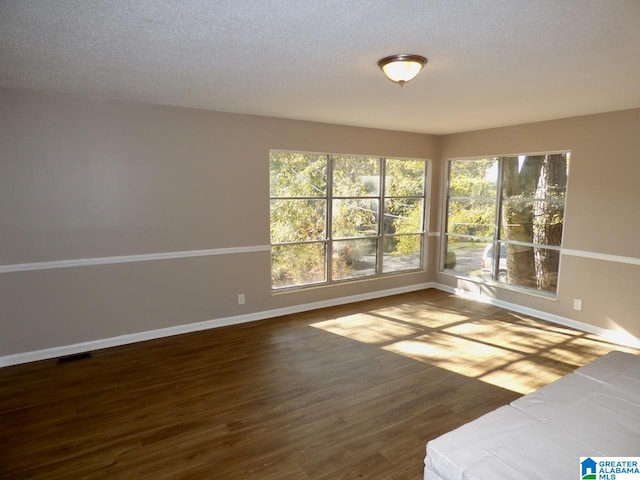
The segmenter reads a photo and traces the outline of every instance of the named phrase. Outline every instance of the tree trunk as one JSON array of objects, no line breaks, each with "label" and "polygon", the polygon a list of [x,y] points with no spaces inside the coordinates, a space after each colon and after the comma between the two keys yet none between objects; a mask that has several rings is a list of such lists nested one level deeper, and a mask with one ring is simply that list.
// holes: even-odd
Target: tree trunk
[{"label": "tree trunk", "polygon": [[[527,211],[526,205],[521,202],[504,200],[502,211],[502,236],[504,240],[531,242],[530,212]],[[533,253],[529,247],[507,244],[506,250],[507,282],[523,286],[532,286],[532,273],[534,269],[534,258]],[[503,175],[503,198],[507,199],[517,197],[523,191],[522,179],[520,171],[528,160],[527,158],[520,167],[517,161],[505,161]]]},{"label": "tree trunk", "polygon": [[[563,200],[566,189],[567,177],[566,158],[564,154],[545,155],[538,181],[533,208],[534,212],[533,227],[533,242],[537,244],[559,246],[561,242],[564,214],[564,204]],[[535,263],[536,283],[537,288],[546,291],[555,291],[557,284],[557,275],[559,263],[559,251],[542,248],[535,248],[534,259]],[[552,200],[561,200],[556,203]]]}]

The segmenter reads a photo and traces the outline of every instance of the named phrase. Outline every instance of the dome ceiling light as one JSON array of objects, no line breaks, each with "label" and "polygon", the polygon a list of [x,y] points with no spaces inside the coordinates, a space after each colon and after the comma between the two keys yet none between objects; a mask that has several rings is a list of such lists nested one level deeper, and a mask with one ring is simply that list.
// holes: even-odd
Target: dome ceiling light
[{"label": "dome ceiling light", "polygon": [[389,80],[393,81],[401,86],[415,78],[427,62],[426,58],[422,56],[413,54],[398,54],[386,57],[378,61],[378,65],[382,70]]}]

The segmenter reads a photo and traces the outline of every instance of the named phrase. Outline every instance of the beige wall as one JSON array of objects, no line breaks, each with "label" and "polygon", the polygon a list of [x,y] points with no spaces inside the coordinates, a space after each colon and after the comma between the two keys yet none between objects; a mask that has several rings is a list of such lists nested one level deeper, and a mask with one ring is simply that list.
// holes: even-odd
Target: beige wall
[{"label": "beige wall", "polygon": [[[622,329],[640,338],[640,188],[640,163],[637,158],[640,151],[640,109],[616,112],[443,136],[441,140],[442,159],[472,156],[527,153],[561,150],[571,150],[571,157],[563,245],[564,249],[574,250],[572,255],[562,255],[557,300],[550,300],[503,289],[482,286],[488,296],[607,329]],[[454,277],[440,273],[435,276],[437,281],[450,286],[463,285]],[[573,311],[573,298],[583,299],[583,311]],[[606,259],[588,258],[600,254],[617,256]],[[442,196],[438,200],[440,211]]]},{"label": "beige wall", "polygon": [[[481,290],[491,297],[607,329],[620,328],[640,337],[640,265],[640,234],[638,182],[640,175],[640,109],[451,135],[441,137],[169,107],[123,103],[0,89],[0,265],[208,249],[262,246],[269,244],[268,205],[268,150],[275,149],[381,155],[432,159],[431,232],[441,232],[444,159],[481,155],[525,153],[567,149],[572,151],[566,218],[564,248],[573,250],[573,255],[563,255],[558,298],[553,300],[484,285]],[[270,294],[269,251],[82,267],[0,273],[0,357],[206,321],[415,286],[434,280],[451,288],[470,284],[437,271],[441,238],[432,235],[429,242],[428,271],[279,295]],[[587,258],[590,254],[609,254],[634,263]],[[573,298],[583,299],[583,311],[572,310]],[[237,293],[246,294],[246,305],[237,305]]]},{"label": "beige wall", "polygon": [[[438,138],[432,136],[159,106],[121,103],[0,89],[0,265],[182,251],[269,245],[268,149],[283,149],[436,159]],[[84,267],[0,273],[0,357],[9,355],[186,324],[420,284],[432,279],[433,271],[274,296],[270,292],[269,251]],[[237,293],[246,294],[246,305],[237,305]]]}]

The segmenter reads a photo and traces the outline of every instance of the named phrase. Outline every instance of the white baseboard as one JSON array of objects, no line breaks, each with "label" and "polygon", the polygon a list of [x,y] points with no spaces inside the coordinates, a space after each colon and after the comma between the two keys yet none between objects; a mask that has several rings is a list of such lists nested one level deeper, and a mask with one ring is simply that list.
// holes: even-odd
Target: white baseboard
[{"label": "white baseboard", "polygon": [[568,318],[497,299],[484,295],[465,291],[457,288],[434,282],[430,282],[345,297],[241,315],[129,334],[97,340],[9,355],[0,358],[0,368],[20,364],[77,354],[112,347],[226,326],[239,324],[317,309],[335,306],[420,290],[430,288],[434,288],[485,303],[599,336],[616,344],[640,348],[640,339],[628,334],[595,326]]},{"label": "white baseboard", "polygon": [[568,318],[497,299],[478,293],[471,292],[461,289],[438,283],[433,286],[438,289],[464,297],[473,300],[497,306],[509,310],[520,313],[553,323],[596,335],[619,345],[640,348],[640,338],[634,336],[625,332],[610,329],[606,329],[582,322]]},{"label": "white baseboard", "polygon": [[256,321],[301,312],[351,303],[436,287],[435,282],[417,284],[409,286],[332,299],[288,307],[217,319],[158,329],[68,345],[9,355],[0,357],[0,368],[8,366],[66,356],[117,346],[193,332]]}]

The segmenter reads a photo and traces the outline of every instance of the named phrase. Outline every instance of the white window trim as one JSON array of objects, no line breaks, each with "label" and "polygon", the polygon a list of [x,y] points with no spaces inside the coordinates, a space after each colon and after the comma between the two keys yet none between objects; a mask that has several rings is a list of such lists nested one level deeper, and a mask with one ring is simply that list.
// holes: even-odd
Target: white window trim
[{"label": "white window trim", "polygon": [[[447,250],[449,233],[447,231],[448,218],[449,178],[452,161],[469,161],[485,159],[494,159],[500,162],[502,158],[509,157],[566,154],[570,169],[571,150],[565,150],[556,150],[520,153],[512,153],[457,157],[452,157],[445,159],[445,164],[443,182],[443,194],[441,206],[441,235],[440,250],[438,260],[438,272],[447,275],[463,280],[477,283],[490,285],[501,289],[514,291],[546,299],[557,300],[561,283],[563,253],[568,251],[561,246],[550,246],[510,240],[508,243],[526,246],[546,248],[559,251],[560,257],[558,270],[557,289],[555,293],[539,290],[524,286],[503,283],[494,280],[495,271],[491,279],[487,279],[463,274],[454,270],[445,268],[447,261]],[[461,234],[452,234],[459,237],[487,240],[497,246],[500,241],[507,243],[499,238],[500,219],[499,212],[501,205],[500,193],[501,189],[501,175],[498,176],[497,194],[495,199],[488,197],[454,197],[459,200],[465,198],[472,199],[483,199],[496,201],[496,210],[494,232],[493,238]],[[565,211],[565,221],[566,219],[566,207],[570,184],[568,175],[564,199]],[[564,233],[566,222],[563,222],[562,242],[564,242]]]},{"label": "white window trim", "polygon": [[[271,285],[271,294],[279,294],[304,290],[322,288],[348,283],[378,280],[382,278],[420,273],[428,271],[429,224],[432,188],[431,184],[432,168],[430,159],[415,157],[408,157],[389,155],[376,155],[364,154],[315,152],[297,150],[273,149],[269,150],[269,157],[273,153],[284,153],[328,156],[327,194],[323,197],[313,197],[327,200],[327,209],[326,236],[324,240],[327,251],[325,257],[327,277],[325,281],[312,283],[275,288]],[[385,160],[419,160],[425,162],[424,185],[424,191],[422,197],[406,197],[410,198],[421,198],[423,202],[423,227],[421,231],[410,235],[422,235],[422,240],[420,264],[419,268],[400,271],[382,272],[383,257],[377,254],[376,274],[336,280],[332,278],[331,257],[331,251],[333,239],[330,234],[332,218],[332,200],[351,197],[335,197],[331,195],[333,178],[331,171],[333,158],[341,156],[371,158],[380,159],[381,169],[381,186],[379,194],[376,198],[380,201],[379,210],[379,234],[375,237],[369,236],[362,239],[375,238],[380,242],[386,235],[381,232],[383,226],[384,193],[385,181],[384,170]],[[317,243],[317,240],[308,241],[269,243],[269,248],[275,245],[310,243]],[[281,197],[271,197],[269,191],[269,201]],[[383,246],[379,243],[378,249],[379,253]]]}]

